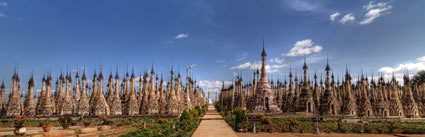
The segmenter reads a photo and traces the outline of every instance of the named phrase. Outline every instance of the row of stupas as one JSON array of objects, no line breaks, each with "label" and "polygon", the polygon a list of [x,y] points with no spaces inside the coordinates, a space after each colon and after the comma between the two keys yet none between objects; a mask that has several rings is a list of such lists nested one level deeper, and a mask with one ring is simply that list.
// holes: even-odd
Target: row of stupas
[{"label": "row of stupas", "polygon": [[157,115],[164,116],[178,116],[185,108],[192,109],[196,106],[203,106],[206,102],[203,91],[195,81],[187,75],[186,82],[186,86],[183,86],[180,73],[176,77],[172,68],[171,71],[171,79],[166,84],[161,74],[160,81],[152,66],[150,77],[146,71],[143,76],[140,74],[138,89],[136,89],[136,77],[133,70],[130,77],[128,71],[121,82],[118,72],[113,76],[111,71],[106,86],[106,91],[104,88],[104,77],[102,71],[97,75],[96,70],[93,76],[93,80],[89,82],[84,70],[81,79],[77,71],[74,84],[72,86],[72,80],[71,73],[67,73],[65,76],[61,73],[56,82],[55,90],[53,91],[51,74],[42,77],[42,86],[40,94],[37,98],[34,94],[34,79],[32,75],[28,83],[28,92],[24,98],[21,98],[20,88],[19,84],[20,80],[16,70],[12,77],[13,83],[11,92],[7,102],[5,98],[5,86],[3,80],[0,90],[0,114],[8,116],[19,115],[26,109],[38,116],[70,115],[83,116],[109,115],[113,116],[126,115],[132,115],[153,116]]},{"label": "row of stupas", "polygon": [[331,68],[328,62],[325,67],[326,77],[324,84],[321,78],[319,83],[316,73],[313,77],[314,81],[311,81],[307,73],[308,68],[305,58],[303,63],[304,78],[299,82],[297,76],[294,78],[292,72],[289,73],[289,84],[285,78],[285,82],[278,81],[275,83],[272,81],[268,84],[265,68],[265,51],[263,47],[262,60],[263,62],[261,70],[254,71],[254,76],[252,82],[243,82],[242,77],[239,75],[233,85],[225,87],[223,82],[223,88],[218,98],[220,103],[229,108],[240,107],[254,113],[279,113],[312,116],[318,115],[327,116],[364,117],[377,118],[416,118],[425,117],[425,83],[413,83],[407,75],[403,76],[404,82],[403,86],[395,79],[394,74],[390,81],[386,81],[382,75],[377,79],[369,78],[362,74],[356,82],[352,82],[352,78],[349,70],[347,68],[344,80],[335,82],[334,74],[330,74]]}]

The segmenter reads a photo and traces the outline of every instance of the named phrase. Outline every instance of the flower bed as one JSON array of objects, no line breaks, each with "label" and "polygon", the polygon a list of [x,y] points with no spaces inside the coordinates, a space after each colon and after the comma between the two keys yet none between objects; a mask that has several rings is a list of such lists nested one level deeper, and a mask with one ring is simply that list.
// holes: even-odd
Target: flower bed
[{"label": "flower bed", "polygon": [[206,112],[207,111],[205,111],[199,107],[195,107],[195,109],[191,110],[187,110],[185,109],[182,113],[180,118],[178,119],[167,119],[167,120],[163,118],[155,119],[145,119],[140,121],[136,121],[134,122],[144,123],[146,124],[146,128],[143,127],[139,130],[131,132],[125,135],[120,136],[123,137],[165,137],[163,136],[172,137],[187,137],[191,136],[198,126],[200,122],[200,120],[198,117],[202,114]]},{"label": "flower bed", "polygon": [[[158,120],[150,119],[153,121],[146,121],[148,122],[146,127],[136,131],[130,132],[125,135],[120,136],[123,137],[161,137],[165,136],[176,137],[183,137],[190,136],[199,124],[199,118],[195,118],[189,123],[182,123],[184,122],[179,120],[173,119],[175,120],[170,119],[166,121],[160,120],[162,121]],[[189,125],[184,125],[187,124]]]},{"label": "flower bed", "polygon": [[[415,134],[425,134],[425,122],[400,122],[382,121],[360,122],[345,122],[334,120],[327,120],[319,122],[320,130],[321,132],[332,133],[373,133],[377,134],[386,133],[392,134],[392,133]],[[302,133],[306,132],[311,133],[313,132],[313,124],[315,123],[310,120],[312,119],[298,118],[271,118],[272,124],[267,124],[260,120],[253,121],[250,119],[247,125],[248,127],[248,131],[253,131],[253,126],[255,122],[256,128],[256,132],[293,132]],[[235,129],[235,119],[227,115],[226,122]]]},{"label": "flower bed", "polygon": [[[234,130],[238,132],[240,128],[247,128],[248,132],[253,132],[255,122],[256,132],[292,132],[303,133],[305,132],[312,133],[314,129],[313,126],[315,123],[309,118],[271,118],[260,114],[255,116],[249,115],[247,123],[240,125],[237,119],[242,119],[237,115],[240,115],[239,108],[235,108],[235,110],[229,110],[218,103],[214,105],[218,111],[219,110],[224,119]],[[402,122],[398,121],[391,121],[385,120],[377,121],[361,122],[363,121],[355,122],[344,122],[340,120],[325,120],[319,122],[320,132],[331,133],[368,133],[381,134],[385,133],[390,134],[398,133],[407,134],[425,134],[425,122],[410,122],[406,121]]]}]

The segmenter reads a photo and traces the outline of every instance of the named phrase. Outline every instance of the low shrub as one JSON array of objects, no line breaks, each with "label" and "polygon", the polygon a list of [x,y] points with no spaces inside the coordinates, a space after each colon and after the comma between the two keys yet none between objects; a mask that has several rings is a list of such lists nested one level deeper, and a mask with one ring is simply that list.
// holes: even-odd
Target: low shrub
[{"label": "low shrub", "polygon": [[182,113],[180,119],[180,127],[181,127],[185,130],[189,130],[190,127],[193,119],[193,115],[188,111],[190,110],[185,109]]},{"label": "low shrub", "polygon": [[301,123],[296,119],[295,119],[292,118],[288,119],[290,127],[294,128],[295,127],[299,125]]},{"label": "low shrub", "polygon": [[180,120],[180,121],[189,120],[189,121],[193,120],[193,117],[190,113],[188,109],[184,109],[181,115]]},{"label": "low shrub", "polygon": [[190,111],[193,117],[198,117],[200,115],[200,111],[196,109],[194,109]]},{"label": "low shrub", "polygon": [[153,128],[144,128],[140,130],[128,133],[128,134],[120,136],[121,137],[160,137],[169,136],[176,132],[175,131],[175,130],[170,127],[169,125],[161,125],[161,126]]},{"label": "low shrub", "polygon": [[237,109],[236,107],[233,113],[235,117],[234,123],[236,124],[234,125],[236,129],[242,129],[247,128],[248,116],[247,118],[246,111],[241,108],[237,107]]},{"label": "low shrub", "polygon": [[260,118],[260,120],[263,124],[268,125],[268,124],[272,124],[272,122],[271,118],[267,116],[264,116]]},{"label": "low shrub", "polygon": [[109,119],[106,115],[99,115],[98,118],[99,122],[100,121],[99,125],[111,125],[114,123],[110,120]]},{"label": "low shrub", "polygon": [[202,110],[203,114],[204,113],[208,111],[208,104],[204,104],[206,105],[203,105]]},{"label": "low shrub", "polygon": [[351,130],[352,133],[363,133],[363,128],[359,125],[355,125],[357,126],[354,126]]},{"label": "low shrub", "polygon": [[388,129],[389,129],[388,132],[390,133],[394,133],[397,127],[395,126],[395,122],[389,122]]},{"label": "low shrub", "polygon": [[197,106],[193,109],[197,111],[198,111],[198,115],[200,115],[204,112],[202,111],[200,106]]},{"label": "low shrub", "polygon": [[58,119],[59,124],[60,123],[63,128],[63,129],[67,129],[71,124],[72,120],[70,116],[71,115],[62,115],[64,116],[60,116]]},{"label": "low shrub", "polygon": [[158,121],[158,123],[162,124],[167,122],[167,119],[161,118],[159,118]]},{"label": "low shrub", "polygon": [[218,112],[222,112],[223,110],[224,109],[222,104],[218,103],[217,104],[216,102],[215,107]]},{"label": "low shrub", "polygon": [[402,134],[425,134],[425,131],[423,130],[408,129],[403,131],[402,130]]}]

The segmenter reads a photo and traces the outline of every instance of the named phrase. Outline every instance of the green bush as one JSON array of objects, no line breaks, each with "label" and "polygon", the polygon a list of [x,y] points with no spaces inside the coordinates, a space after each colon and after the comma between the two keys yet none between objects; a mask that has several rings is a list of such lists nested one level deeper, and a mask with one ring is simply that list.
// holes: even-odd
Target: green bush
[{"label": "green bush", "polygon": [[196,110],[199,112],[203,112],[202,111],[200,107],[201,106],[196,106],[195,109]]},{"label": "green bush", "polygon": [[167,122],[167,119],[161,118],[159,118],[158,121],[158,123],[162,124]]},{"label": "green bush", "polygon": [[246,128],[247,126],[248,118],[245,111],[241,108],[237,107],[237,109],[236,107],[233,113],[235,116],[235,121],[234,119],[235,123],[236,129]]},{"label": "green bush", "polygon": [[190,113],[189,110],[185,109],[182,113],[180,119],[180,127],[181,127],[185,130],[189,130],[190,127],[193,119],[193,114]]},{"label": "green bush", "polygon": [[175,136],[178,137],[187,137],[189,135],[185,132],[180,132]]},{"label": "green bush", "polygon": [[351,129],[352,134],[353,133],[363,133],[363,127],[361,125],[357,124]]},{"label": "green bush", "polygon": [[[150,118],[145,119],[142,121],[145,121],[149,126],[146,128],[141,129],[136,131],[130,132],[125,135],[120,136],[123,137],[188,137],[195,130],[199,123],[199,118],[193,118],[189,111],[190,110],[184,110],[182,114],[181,115],[180,119],[165,119],[161,118],[157,120]],[[164,122],[160,125],[159,123],[160,121]],[[172,128],[175,122],[175,128]]]},{"label": "green bush", "polygon": [[128,134],[120,136],[121,137],[161,137],[173,135],[172,134],[176,131],[173,129],[168,125],[161,125],[161,126],[153,128],[144,128],[140,130],[128,133]]},{"label": "green bush", "polygon": [[405,130],[401,133],[404,134],[425,134],[425,131],[423,130],[407,129],[409,130]]},{"label": "green bush", "polygon": [[193,117],[198,117],[200,114],[200,112],[196,109],[194,109],[190,111]]},{"label": "green bush", "polygon": [[297,127],[300,123],[297,119],[291,118],[288,119],[289,124],[289,128],[290,132],[295,132],[295,131]]},{"label": "green bush", "polygon": [[388,125],[389,132],[388,130],[389,133],[394,133],[394,131],[395,131],[397,127],[396,128],[395,122],[390,122]]},{"label": "green bush", "polygon": [[229,116],[231,114],[226,108],[224,111],[224,116]]},{"label": "green bush", "polygon": [[268,125],[268,124],[272,124],[272,122],[271,118],[267,116],[264,116],[260,118],[260,120],[263,124]]},{"label": "green bush", "polygon": [[202,113],[203,111],[204,113],[208,111],[208,104],[204,104],[206,105],[203,105],[202,109]]},{"label": "green bush", "polygon": [[222,104],[218,103],[217,102],[215,106],[216,108],[216,109],[218,112],[222,112],[224,108]]},{"label": "green bush", "polygon": [[193,120],[193,116],[191,114],[188,109],[184,109],[181,115],[180,120],[181,121],[187,120],[192,121]]}]

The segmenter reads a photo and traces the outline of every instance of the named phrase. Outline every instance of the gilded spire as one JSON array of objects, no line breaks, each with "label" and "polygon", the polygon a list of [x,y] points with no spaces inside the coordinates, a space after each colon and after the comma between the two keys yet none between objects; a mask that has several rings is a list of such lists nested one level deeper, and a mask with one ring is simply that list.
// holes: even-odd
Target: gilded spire
[{"label": "gilded spire", "polygon": [[116,74],[115,75],[115,79],[119,79],[118,68],[117,66]]},{"label": "gilded spire", "polygon": [[305,54],[304,56],[304,61],[303,70],[307,70],[309,68],[307,66]]},{"label": "gilded spire", "polygon": [[264,46],[264,38],[263,41],[263,47],[261,55],[263,57],[267,56]]},{"label": "gilded spire", "polygon": [[85,70],[85,66],[84,66],[82,78],[82,80],[86,80]]},{"label": "gilded spire", "polygon": [[99,74],[98,80],[103,80],[103,75],[101,71]]},{"label": "gilded spire", "polygon": [[29,87],[34,87],[34,78],[33,80],[34,73],[32,71],[32,74],[28,83]]},{"label": "gilded spire", "polygon": [[154,65],[152,64],[151,74],[154,74]]},{"label": "gilded spire", "polygon": [[5,80],[3,80],[0,88],[4,89],[5,88],[4,81]]},{"label": "gilded spire", "polygon": [[330,71],[331,69],[329,65],[329,61],[327,56],[327,64],[325,70],[326,71]]},{"label": "gilded spire", "polygon": [[77,64],[77,69],[76,78],[79,78],[79,68]]}]

